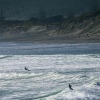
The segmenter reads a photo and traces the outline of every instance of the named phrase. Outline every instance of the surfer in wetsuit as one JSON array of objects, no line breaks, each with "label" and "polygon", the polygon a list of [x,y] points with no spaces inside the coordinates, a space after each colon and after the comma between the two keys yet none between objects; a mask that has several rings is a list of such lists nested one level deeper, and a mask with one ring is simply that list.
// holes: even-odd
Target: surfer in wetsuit
[{"label": "surfer in wetsuit", "polygon": [[29,69],[25,67],[25,70],[30,71]]},{"label": "surfer in wetsuit", "polygon": [[73,90],[72,86],[73,85],[69,84],[69,89],[72,90]]}]

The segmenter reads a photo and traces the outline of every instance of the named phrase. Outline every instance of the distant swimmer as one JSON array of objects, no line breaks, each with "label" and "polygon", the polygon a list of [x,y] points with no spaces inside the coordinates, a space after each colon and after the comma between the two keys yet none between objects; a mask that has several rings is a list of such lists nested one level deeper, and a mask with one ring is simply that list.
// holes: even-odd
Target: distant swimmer
[{"label": "distant swimmer", "polygon": [[99,86],[100,86],[100,82],[97,82],[96,85]]},{"label": "distant swimmer", "polygon": [[69,84],[69,89],[72,90],[73,90],[72,86],[73,85]]},{"label": "distant swimmer", "polygon": [[29,69],[25,67],[25,70],[30,71]]}]

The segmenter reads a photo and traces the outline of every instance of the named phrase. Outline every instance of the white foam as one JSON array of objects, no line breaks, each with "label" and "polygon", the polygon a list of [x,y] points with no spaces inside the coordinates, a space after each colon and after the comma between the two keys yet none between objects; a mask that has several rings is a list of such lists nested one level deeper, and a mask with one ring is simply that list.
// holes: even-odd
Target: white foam
[{"label": "white foam", "polygon": [[[100,80],[100,72],[99,74],[100,68],[100,59],[98,55],[96,54],[92,55],[92,56],[87,54],[81,55],[62,55],[58,54],[60,55],[12,55],[11,57],[5,58],[0,60],[0,79],[2,82],[0,81],[0,89],[5,91],[10,90],[8,91],[13,91],[14,94],[8,94],[9,98],[10,96],[9,100],[13,100],[12,98],[15,93],[17,98],[19,94],[25,98],[27,98],[28,97],[24,95],[27,91],[27,96],[29,93],[29,91],[33,92],[33,94],[37,94],[36,96],[46,95],[47,94],[55,92],[53,91],[63,90],[63,91],[57,94],[48,96],[48,97],[42,99],[45,100],[69,100],[73,99],[73,100],[89,98],[90,99],[94,98],[98,98],[99,93],[100,94],[99,90],[100,90],[99,86],[97,86],[94,84]],[[73,87],[74,91],[70,91],[68,87],[68,84],[71,83]],[[24,68],[25,66],[31,70],[30,72],[25,71]],[[1,55],[0,57],[5,57],[5,55]],[[17,89],[17,94],[16,92]],[[9,85],[10,83],[10,87]]]},{"label": "white foam", "polygon": [[21,78],[25,78],[37,76],[42,75],[42,74],[29,73],[25,72],[27,73],[0,73],[0,79],[10,79]]}]

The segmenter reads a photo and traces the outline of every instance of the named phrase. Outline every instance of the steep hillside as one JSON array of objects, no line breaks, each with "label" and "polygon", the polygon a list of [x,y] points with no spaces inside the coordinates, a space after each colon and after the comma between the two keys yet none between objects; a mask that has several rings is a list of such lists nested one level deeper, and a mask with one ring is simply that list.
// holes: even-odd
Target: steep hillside
[{"label": "steep hillside", "polygon": [[[100,11],[98,11],[94,13],[87,13],[80,16],[78,16],[72,19],[69,19],[67,18],[61,22],[62,21],[55,23],[52,22],[48,23],[38,23],[40,22],[33,24],[35,23],[31,21],[33,20],[21,21],[1,21],[0,24],[0,41],[15,41],[32,42],[51,42],[57,42],[61,43],[64,42],[68,43],[83,42],[100,42]],[[50,20],[52,19],[50,18],[49,18]],[[47,22],[49,22],[48,20]]]}]

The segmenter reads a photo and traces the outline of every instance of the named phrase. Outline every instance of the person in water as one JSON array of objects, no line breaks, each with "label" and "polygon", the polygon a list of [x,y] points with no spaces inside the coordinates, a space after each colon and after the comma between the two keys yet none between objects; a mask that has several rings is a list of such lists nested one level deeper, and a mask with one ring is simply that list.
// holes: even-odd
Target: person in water
[{"label": "person in water", "polygon": [[72,90],[73,90],[72,86],[73,85],[69,84],[69,89]]},{"label": "person in water", "polygon": [[30,71],[29,69],[25,67],[25,70]]}]

